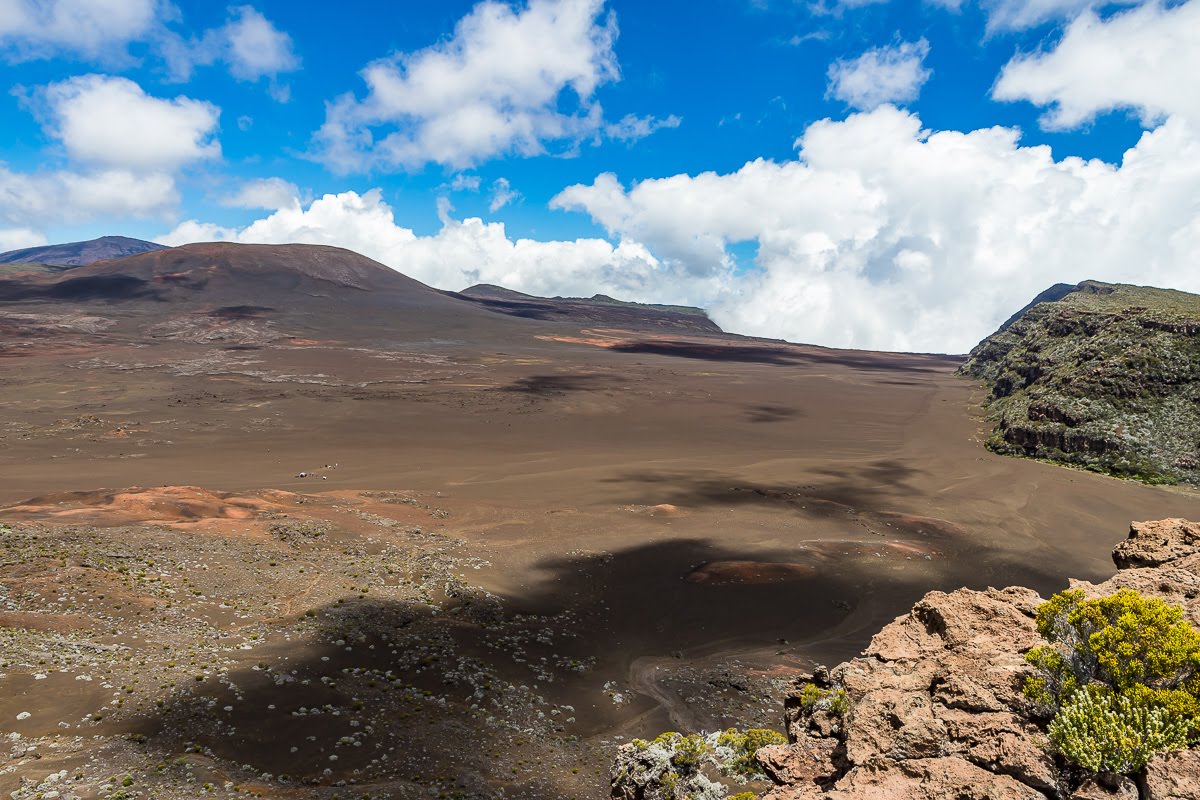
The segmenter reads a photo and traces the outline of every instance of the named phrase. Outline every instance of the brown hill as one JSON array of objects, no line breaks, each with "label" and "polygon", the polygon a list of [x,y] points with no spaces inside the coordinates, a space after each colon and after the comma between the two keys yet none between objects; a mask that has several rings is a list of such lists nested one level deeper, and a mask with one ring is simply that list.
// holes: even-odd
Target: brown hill
[{"label": "brown hill", "polygon": [[83,307],[141,328],[151,315],[157,331],[165,327],[258,329],[270,338],[292,337],[352,341],[448,339],[495,343],[517,338],[527,340],[537,328],[578,330],[581,325],[628,330],[721,333],[708,318],[671,309],[620,303],[538,298],[512,293],[512,300],[439,291],[367,257],[340,248],[302,244],[274,245],[203,243],[152,251],[53,273],[0,275],[0,309],[18,304],[42,308]]},{"label": "brown hill", "polygon": [[212,331],[235,331],[244,345],[282,338],[358,341],[463,338],[473,341],[503,339],[527,325],[425,285],[364,256],[340,248],[312,245],[265,245],[206,243],[155,251],[81,267],[57,274],[22,274],[0,279],[0,308],[27,307],[37,310],[83,309],[116,320],[119,331],[159,334],[211,337]]}]

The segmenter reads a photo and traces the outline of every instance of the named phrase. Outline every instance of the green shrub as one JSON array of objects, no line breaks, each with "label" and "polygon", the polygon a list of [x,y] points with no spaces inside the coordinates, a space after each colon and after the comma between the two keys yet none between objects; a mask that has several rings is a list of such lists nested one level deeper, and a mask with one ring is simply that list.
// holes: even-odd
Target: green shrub
[{"label": "green shrub", "polygon": [[1074,693],[1062,707],[1049,727],[1049,739],[1069,760],[1094,772],[1128,774],[1140,771],[1154,754],[1187,748],[1188,722],[1160,706],[1142,704],[1131,697],[1096,686],[1090,686]]},{"label": "green shrub", "polygon": [[769,745],[786,744],[787,738],[774,730],[755,728],[742,732],[731,728],[710,737],[710,743],[716,755],[721,772],[726,775],[746,780],[759,779],[763,776],[754,759],[754,754],[760,749]]},{"label": "green shrub", "polygon": [[[757,750],[768,745],[786,743],[786,738],[780,733],[766,729],[730,730],[704,736],[667,731],[652,740],[635,739],[619,749],[610,774],[611,787],[615,796],[633,796],[649,800],[720,800],[726,796],[726,788],[714,779],[717,772],[739,784],[766,778],[759,771],[753,757]],[[742,793],[734,798],[754,798],[754,793]]]},{"label": "green shrub", "polygon": [[695,734],[686,735],[675,732],[665,732],[651,741],[636,738],[619,750],[610,775],[611,785],[615,793],[630,794],[650,800],[693,800],[697,798],[716,800],[724,795],[723,789],[704,774],[702,769],[709,756],[709,749],[704,738]]},{"label": "green shrub", "polygon": [[1038,631],[1049,643],[1029,650],[1024,659],[1033,669],[1022,689],[1039,713],[1053,718],[1049,730],[1051,741],[1068,760],[1095,771],[1127,773],[1139,771],[1154,753],[1178,749],[1200,739],[1200,634],[1183,619],[1181,608],[1125,588],[1107,597],[1088,599],[1080,589],[1061,592],[1039,607],[1036,621]]},{"label": "green shrub", "polygon": [[801,709],[806,713],[812,713],[820,711],[827,711],[841,717],[848,707],[844,688],[823,689],[812,682],[804,684],[800,691],[800,697]]}]

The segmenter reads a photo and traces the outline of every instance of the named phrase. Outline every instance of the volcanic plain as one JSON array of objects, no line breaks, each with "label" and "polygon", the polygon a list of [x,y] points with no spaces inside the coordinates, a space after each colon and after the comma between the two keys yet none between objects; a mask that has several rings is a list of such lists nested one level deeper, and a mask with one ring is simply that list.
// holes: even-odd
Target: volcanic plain
[{"label": "volcanic plain", "polygon": [[1070,577],[1100,581],[1110,573],[1109,553],[1130,521],[1200,514],[1193,490],[1151,486],[987,452],[982,386],[955,374],[961,358],[834,350],[726,335],[690,310],[483,292],[441,293],[348,251],[309,246],[191,245],[55,272],[7,272],[0,281],[0,792],[15,798],[272,797],[286,798],[607,797],[607,764],[620,742],[669,730],[783,725],[783,697],[797,675],[855,656],[873,633],[930,589],[1023,585],[1048,594]]}]

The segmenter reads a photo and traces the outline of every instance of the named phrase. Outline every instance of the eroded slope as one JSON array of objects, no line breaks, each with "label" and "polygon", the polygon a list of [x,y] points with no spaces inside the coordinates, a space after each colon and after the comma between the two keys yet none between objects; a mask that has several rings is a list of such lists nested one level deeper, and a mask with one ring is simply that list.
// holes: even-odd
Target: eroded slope
[{"label": "eroded slope", "polygon": [[1056,300],[1035,304],[975,348],[961,372],[984,380],[989,389],[989,410],[997,425],[988,444],[996,452],[1040,458],[1148,481],[1197,483],[1200,474],[1200,297],[1182,292],[1088,281]]}]

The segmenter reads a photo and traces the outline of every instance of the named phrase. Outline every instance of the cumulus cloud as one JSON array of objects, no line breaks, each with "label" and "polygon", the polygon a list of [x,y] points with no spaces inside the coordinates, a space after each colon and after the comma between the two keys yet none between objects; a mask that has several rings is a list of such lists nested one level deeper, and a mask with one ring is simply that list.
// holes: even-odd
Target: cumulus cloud
[{"label": "cumulus cloud", "polygon": [[502,223],[486,222],[478,218],[455,220],[444,210],[442,230],[431,236],[421,236],[398,224],[378,189],[361,194],[349,192],[321,197],[304,208],[299,205],[279,210],[242,228],[228,228],[193,220],[184,222],[156,241],[169,245],[218,240],[258,243],[300,242],[344,247],[364,254],[437,288],[458,290],[479,282],[495,283],[533,294],[591,294],[598,291],[624,298],[647,301],[661,296],[664,287],[670,287],[672,300],[691,303],[717,294],[721,277],[691,277],[659,261],[645,247],[634,242],[612,243],[604,239],[588,238],[565,241],[540,241],[509,238]]},{"label": "cumulus cloud", "polygon": [[288,86],[278,81],[279,76],[299,69],[302,63],[295,51],[292,38],[250,5],[230,8],[230,17],[225,25],[205,32],[202,36],[187,40],[176,34],[164,35],[162,42],[162,50],[175,80],[187,81],[195,67],[224,62],[235,79],[253,82],[265,78],[270,79],[273,95],[280,101],[286,100],[289,93]]},{"label": "cumulus cloud", "polygon": [[491,187],[489,203],[489,210],[494,213],[509,204],[521,198],[521,194],[511,188],[510,182],[505,178],[501,177],[494,181]]},{"label": "cumulus cloud", "polygon": [[115,168],[150,171],[170,171],[196,161],[215,158],[220,155],[220,146],[215,137],[220,111],[213,104],[180,96],[174,99],[157,98],[146,94],[138,84],[128,79],[101,75],[85,75],[49,85],[38,93],[38,104],[45,119],[47,132],[62,143],[70,157],[79,161]]},{"label": "cumulus cloud", "polygon": [[17,60],[48,57],[64,52],[74,53],[88,58],[111,61],[129,57],[126,49],[131,42],[143,40],[156,28],[165,6],[158,0],[6,0],[0,3],[0,51]]},{"label": "cumulus cloud", "polygon": [[277,177],[246,181],[237,191],[221,199],[222,205],[235,208],[275,210],[292,206],[299,203],[300,192],[295,184]]},{"label": "cumulus cloud", "polygon": [[214,135],[220,110],[210,104],[184,97],[161,99],[146,94],[139,85],[127,79],[98,75],[87,75],[48,85],[34,93],[30,102],[49,136],[56,140],[71,162],[69,169],[16,172],[0,164],[0,223],[37,229],[50,224],[62,225],[96,219],[165,218],[179,205],[176,174],[190,164],[219,157],[221,148]]},{"label": "cumulus cloud", "polygon": [[[1176,116],[1143,136],[1118,165],[1071,157],[1056,160],[1047,146],[1021,146],[1019,130],[1001,127],[964,131],[926,131],[917,115],[886,104],[871,111],[811,124],[797,142],[798,158],[781,162],[756,159],[734,172],[671,176],[626,186],[611,174],[600,175],[590,184],[568,187],[552,201],[553,208],[585,212],[608,231],[609,237],[547,242],[510,238],[501,223],[452,218],[448,201],[441,207],[442,229],[424,237],[397,223],[379,191],[327,195],[307,205],[292,204],[241,228],[229,229],[193,220],[160,239],[167,244],[214,239],[254,242],[312,242],[353,248],[439,288],[458,289],[476,282],[496,283],[537,295],[606,293],[636,300],[704,305],[726,330],[820,344],[875,349],[964,352],[1047,285],[1091,278],[1200,290],[1194,255],[1200,248],[1200,137],[1187,120]],[[753,263],[737,263],[744,242],[757,246]]]},{"label": "cumulus cloud", "polygon": [[[1145,133],[1119,166],[1067,157],[1056,161],[1048,147],[1021,147],[1016,129],[989,128],[966,132],[924,130],[916,115],[886,105],[842,120],[813,123],[798,141],[799,158],[782,164],[758,159],[729,174],[678,175],[625,187],[611,174],[567,189],[552,201],[556,207],[586,211],[615,237],[643,243],[662,263],[700,279],[717,279],[723,290],[708,303],[717,321],[729,330],[839,346],[962,353],[1048,284],[1092,278],[1200,289],[1193,256],[1200,246],[1200,222],[1193,199],[1200,195],[1200,140],[1182,118]],[[745,241],[758,245],[754,267],[730,285],[731,246]]]},{"label": "cumulus cloud", "polygon": [[1059,42],[1048,51],[1018,56],[1005,66],[992,94],[997,100],[1025,100],[1050,108],[1042,118],[1043,127],[1063,130],[1085,124],[1099,114],[1115,109],[1135,110],[1146,124],[1152,124],[1170,115],[1181,116],[1200,126],[1200,93],[1195,89],[1200,70],[1200,0],[1191,1],[1171,8],[1154,2],[1104,19],[1089,11],[1072,21]]},{"label": "cumulus cloud", "polygon": [[923,38],[915,42],[903,42],[871,49],[852,59],[839,59],[829,66],[827,97],[834,98],[855,109],[869,110],[885,103],[903,104],[917,100],[922,87],[933,73],[923,65],[929,51],[929,43]]},{"label": "cumulus cloud", "polygon": [[597,87],[620,78],[613,45],[617,35],[615,15],[603,13],[604,0],[533,0],[522,9],[490,0],[480,3],[456,25],[453,38],[416,52],[399,54],[373,62],[360,73],[368,88],[363,99],[347,93],[327,105],[325,122],[314,137],[314,155],[331,168],[343,173],[373,169],[416,169],[432,162],[461,170],[502,154],[536,155],[554,144],[569,148],[603,131],[603,111],[594,97]]},{"label": "cumulus cloud", "polygon": [[162,217],[178,203],[179,197],[172,176],[162,173],[141,174],[121,169],[105,169],[83,172],[65,170],[40,173],[14,172],[0,164],[0,223],[36,229],[51,223],[60,225],[98,219],[149,218]]}]

